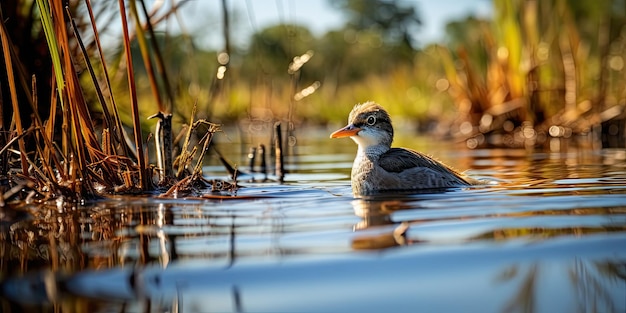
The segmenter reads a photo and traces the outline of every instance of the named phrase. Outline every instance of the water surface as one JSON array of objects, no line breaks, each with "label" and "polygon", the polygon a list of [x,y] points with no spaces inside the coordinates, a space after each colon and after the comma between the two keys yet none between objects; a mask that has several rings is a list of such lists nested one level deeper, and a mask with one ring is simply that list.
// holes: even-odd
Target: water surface
[{"label": "water surface", "polygon": [[[82,206],[62,204],[30,209],[34,217],[14,223],[2,223],[0,247],[2,276],[0,304],[3,312],[39,311],[50,312],[219,312],[338,311],[571,312],[626,312],[626,154],[625,150],[589,148],[585,140],[556,141],[544,149],[492,149],[470,150],[458,144],[423,138],[398,138],[398,144],[423,151],[477,177],[498,181],[498,185],[441,192],[354,199],[349,184],[349,174],[356,147],[350,140],[327,140],[328,132],[311,132],[289,151],[285,184],[243,181],[237,194],[251,196],[255,199],[205,200],[190,199],[160,200],[144,197],[121,197]],[[235,144],[231,139],[215,142],[232,161],[247,164],[243,153],[249,146]],[[225,177],[224,169],[213,159],[205,169],[207,176]]]}]

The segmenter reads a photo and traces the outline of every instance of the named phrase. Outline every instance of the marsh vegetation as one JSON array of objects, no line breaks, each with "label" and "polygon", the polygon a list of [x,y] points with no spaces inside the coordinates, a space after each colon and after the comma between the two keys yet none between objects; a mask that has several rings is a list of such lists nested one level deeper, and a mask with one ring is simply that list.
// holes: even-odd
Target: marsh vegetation
[{"label": "marsh vegetation", "polygon": [[[605,145],[624,146],[624,61],[626,5],[623,1],[494,1],[491,21],[471,17],[448,24],[446,42],[426,45],[419,43],[420,12],[415,7],[387,1],[340,1],[333,4],[347,15],[345,26],[316,38],[307,28],[296,25],[278,25],[256,30],[245,49],[233,46],[230,39],[232,16],[223,0],[222,25],[224,47],[218,51],[197,50],[189,33],[170,35],[162,25],[176,18],[185,2],[158,3],[151,7],[144,1],[105,2],[21,0],[2,3],[2,103],[0,172],[4,192],[17,188],[20,192],[8,192],[5,198],[42,200],[63,197],[74,201],[111,193],[146,192],[168,188],[198,170],[220,124],[237,125],[244,131],[263,129],[273,138],[273,124],[283,123],[285,147],[294,146],[296,127],[340,122],[351,104],[373,99],[386,105],[393,116],[398,116],[420,130],[465,141],[469,148],[489,146],[548,146],[549,138],[591,136]],[[109,31],[119,36],[119,46],[104,48],[100,38]],[[121,24],[117,33],[111,23]]]},{"label": "marsh vegetation", "polygon": [[[447,24],[445,41],[434,43],[420,42],[420,8],[392,0],[332,1],[346,17],[345,25],[318,36],[297,23],[255,28],[245,47],[234,45],[232,24],[253,21],[254,14],[235,14],[223,0],[219,21],[223,47],[212,51],[200,49],[195,41],[201,34],[169,32],[170,23],[187,23],[181,8],[195,5],[193,1],[14,0],[0,2],[0,257],[0,308],[5,311],[67,312],[92,309],[126,311],[207,307],[234,311],[312,308],[329,309],[325,303],[345,303],[346,309],[400,306],[416,298],[406,292],[418,291],[423,302],[439,309],[460,310],[455,304],[477,304],[476,299],[499,299],[478,303],[493,311],[552,309],[553,297],[567,290],[572,310],[623,311],[625,184],[626,28],[626,0],[493,1],[493,16],[489,19],[470,16]],[[355,146],[327,143],[328,130],[343,124],[353,104],[370,100],[384,104],[405,136],[398,136],[397,144],[425,151],[475,175],[499,180],[499,187],[369,200],[351,198],[348,176]],[[354,302],[343,292],[312,290],[316,286],[340,286],[342,291],[365,285],[362,279],[375,279],[391,293]],[[285,293],[314,295],[297,303],[255,301],[270,280]],[[360,265],[378,269],[370,278],[356,272]],[[437,304],[434,299],[449,299],[451,289],[466,297]],[[200,275],[223,277],[224,284],[196,279]],[[314,274],[337,269],[349,269],[340,276]],[[146,284],[127,285],[144,276]],[[253,267],[240,267],[239,261],[250,262]],[[200,261],[199,269],[186,266]]]}]

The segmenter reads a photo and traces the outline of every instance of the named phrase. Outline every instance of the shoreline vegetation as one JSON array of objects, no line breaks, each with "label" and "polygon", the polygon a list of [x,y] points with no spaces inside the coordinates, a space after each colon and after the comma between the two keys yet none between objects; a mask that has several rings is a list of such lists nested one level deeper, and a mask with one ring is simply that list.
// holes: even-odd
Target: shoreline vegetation
[{"label": "shoreline vegetation", "polygon": [[[71,0],[66,8],[60,0],[19,0],[0,3],[0,32],[2,56],[0,82],[3,103],[0,118],[0,208],[57,199],[78,202],[113,194],[144,194],[172,198],[195,194],[196,189],[216,191],[202,197],[236,196],[238,168],[222,158],[234,182],[208,181],[202,176],[203,158],[210,152],[213,135],[221,130],[221,124],[267,124],[272,145],[267,149],[274,160],[276,180],[282,181],[284,155],[288,153],[298,127],[336,123],[355,103],[373,100],[385,104],[392,116],[400,116],[421,131],[465,142],[468,148],[497,147],[532,148],[548,146],[550,139],[589,138],[603,147],[625,147],[626,63],[626,1],[599,1],[591,3],[569,0],[539,1],[493,1],[493,20],[481,20],[471,17],[447,24],[447,42],[418,48],[420,18],[417,9],[386,1],[339,1],[334,4],[349,16],[346,26],[316,39],[306,28],[296,25],[278,25],[255,32],[246,50],[231,45],[231,23],[227,0],[223,0],[222,29],[225,44],[221,51],[203,51],[195,48],[189,34],[170,36],[159,24],[181,17],[178,10],[189,2],[172,1],[161,7],[147,7],[145,1],[122,0],[98,2]],[[114,21],[123,25],[119,50],[106,56],[100,39]]]}]

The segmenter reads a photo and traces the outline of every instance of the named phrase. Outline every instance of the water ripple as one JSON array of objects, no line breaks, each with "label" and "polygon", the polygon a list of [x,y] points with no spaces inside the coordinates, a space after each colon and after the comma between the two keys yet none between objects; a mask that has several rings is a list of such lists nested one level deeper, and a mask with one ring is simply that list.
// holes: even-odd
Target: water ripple
[{"label": "water ripple", "polygon": [[[598,311],[626,311],[623,300],[626,272],[626,160],[622,151],[534,153],[522,150],[497,150],[453,151],[437,146],[444,160],[453,156],[461,167],[473,168],[469,174],[497,181],[496,185],[452,190],[436,193],[394,194],[356,200],[351,193],[349,178],[353,146],[331,153],[320,151],[318,155],[293,156],[285,184],[244,182],[238,193],[253,199],[204,200],[194,199],[163,200],[140,197],[121,197],[60,211],[56,206],[37,208],[33,218],[2,228],[3,277],[10,277],[1,284],[2,296],[12,301],[38,303],[33,293],[52,295],[45,299],[56,303],[67,297],[87,306],[108,303],[103,308],[119,311],[141,311],[151,304],[164,310],[203,308],[218,311],[232,311],[234,298],[248,311],[308,310],[398,308],[418,301],[425,310],[462,310],[477,302],[481,311],[501,311],[534,302],[538,311],[549,311],[556,296],[574,310],[582,294],[585,301],[601,304]],[[309,154],[324,145],[313,144],[306,149]],[[34,274],[22,278],[9,273]]]}]

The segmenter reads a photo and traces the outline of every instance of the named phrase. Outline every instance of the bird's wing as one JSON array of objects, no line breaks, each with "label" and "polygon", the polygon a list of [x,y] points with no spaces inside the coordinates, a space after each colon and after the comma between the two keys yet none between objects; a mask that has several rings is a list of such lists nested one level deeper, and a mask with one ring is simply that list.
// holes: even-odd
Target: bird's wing
[{"label": "bird's wing", "polygon": [[408,170],[416,168],[428,168],[438,172],[443,172],[450,173],[462,180],[466,181],[462,174],[426,155],[416,151],[402,148],[392,148],[380,156],[379,162],[380,166],[387,171],[399,173]]}]

